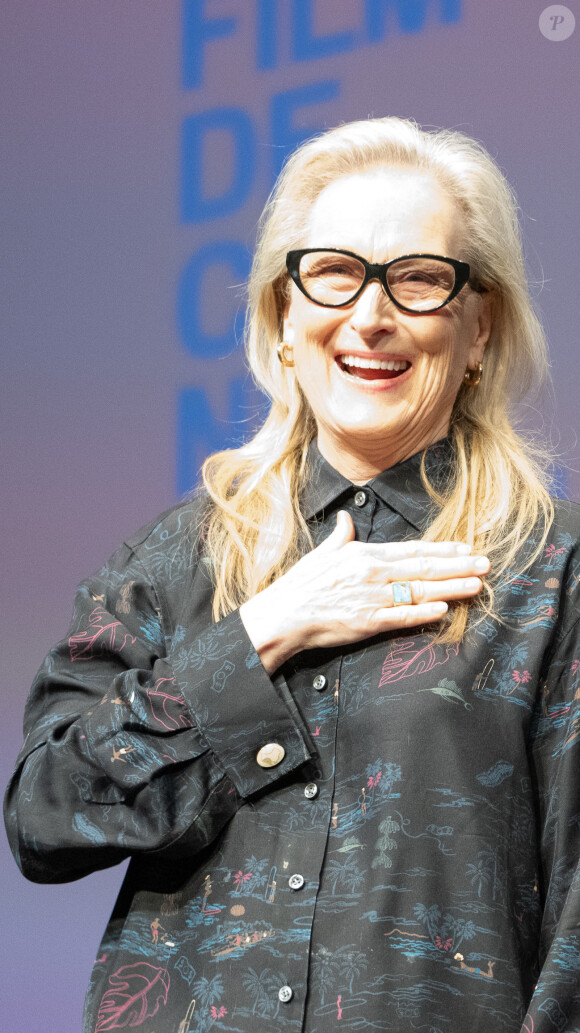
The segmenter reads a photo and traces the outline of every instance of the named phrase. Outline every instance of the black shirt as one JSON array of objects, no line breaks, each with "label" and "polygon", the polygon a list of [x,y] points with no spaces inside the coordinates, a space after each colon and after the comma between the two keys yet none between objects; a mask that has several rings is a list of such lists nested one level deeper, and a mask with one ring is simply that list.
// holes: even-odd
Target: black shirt
[{"label": "black shirt", "polygon": [[[370,1030],[439,1033],[580,1033],[580,766],[580,696],[578,508],[561,502],[542,558],[524,572],[514,568],[498,593],[503,624],[486,619],[456,645],[433,643],[432,629],[381,635],[347,649],[300,652],[270,679],[259,661],[237,612],[213,624],[208,563],[196,550],[199,502],[180,504],[126,542],[100,571],[79,588],[70,634],[46,657],[25,711],[27,736],[7,798],[6,816],[13,849],[26,876],[37,881],[64,882],[133,856],[97,958],[85,1010],[84,1033],[138,1026],[141,1033],[172,1033]],[[303,509],[318,542],[332,531],[339,508],[350,512],[360,541],[381,542],[420,537],[433,513],[419,474],[420,455],[391,468],[360,489],[329,467],[314,447]],[[427,452],[431,476],[446,476],[449,446],[442,442]],[[283,758],[273,767],[262,767],[256,756],[269,743],[266,759]]]}]

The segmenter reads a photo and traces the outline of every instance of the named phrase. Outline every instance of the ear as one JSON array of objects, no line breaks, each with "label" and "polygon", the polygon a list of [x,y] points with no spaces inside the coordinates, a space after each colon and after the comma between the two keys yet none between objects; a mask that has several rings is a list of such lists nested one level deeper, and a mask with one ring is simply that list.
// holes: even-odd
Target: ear
[{"label": "ear", "polygon": [[494,297],[493,292],[489,291],[482,294],[478,294],[476,298],[478,310],[475,320],[473,340],[469,351],[468,366],[474,368],[482,361],[486,346],[490,336],[492,327],[493,319]]},{"label": "ear", "polygon": [[290,317],[290,302],[288,301],[285,306],[283,314],[282,327],[282,339],[290,345],[293,345],[295,333],[292,321]]}]

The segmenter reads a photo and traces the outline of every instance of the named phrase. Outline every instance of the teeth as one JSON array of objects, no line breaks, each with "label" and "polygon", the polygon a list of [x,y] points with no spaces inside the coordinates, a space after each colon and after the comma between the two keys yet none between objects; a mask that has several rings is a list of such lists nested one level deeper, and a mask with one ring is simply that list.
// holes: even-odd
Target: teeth
[{"label": "teeth", "polygon": [[347,366],[372,369],[394,371],[405,370],[409,364],[406,360],[391,360],[371,359],[363,358],[351,355],[344,355],[340,357],[343,364]]}]

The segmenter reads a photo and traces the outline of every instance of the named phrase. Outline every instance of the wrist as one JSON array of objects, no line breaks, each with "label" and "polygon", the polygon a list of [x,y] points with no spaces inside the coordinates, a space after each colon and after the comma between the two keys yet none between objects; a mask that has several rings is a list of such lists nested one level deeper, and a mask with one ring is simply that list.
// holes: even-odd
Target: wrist
[{"label": "wrist", "polygon": [[279,601],[272,597],[271,589],[268,588],[254,596],[240,607],[239,613],[249,638],[265,669],[270,675],[292,656],[304,648],[300,630],[294,623],[287,609],[279,605]]}]

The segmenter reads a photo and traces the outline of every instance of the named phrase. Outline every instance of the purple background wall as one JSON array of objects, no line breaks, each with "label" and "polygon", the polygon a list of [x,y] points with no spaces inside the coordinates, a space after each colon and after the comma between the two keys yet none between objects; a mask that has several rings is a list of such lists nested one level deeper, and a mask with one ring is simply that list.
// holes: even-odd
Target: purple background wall
[{"label": "purple background wall", "polygon": [[[258,401],[248,387],[235,337],[241,325],[240,273],[273,172],[293,137],[352,118],[386,114],[415,117],[422,124],[458,127],[482,140],[502,165],[520,198],[529,270],[551,344],[556,403],[547,396],[528,416],[549,432],[561,456],[568,495],[579,499],[576,399],[579,381],[577,244],[579,237],[577,182],[580,153],[578,78],[580,27],[565,41],[543,38],[537,22],[545,3],[507,4],[500,0],[194,0],[3,0],[0,15],[0,70],[2,271],[0,276],[2,509],[2,783],[6,782],[21,739],[21,718],[27,687],[44,652],[67,628],[75,583],[104,560],[121,538],[175,500],[205,450],[243,434]],[[3,1028],[12,1033],[78,1033],[87,977],[122,874],[116,869],[68,886],[45,887],[24,883],[2,842]],[[203,298],[192,291],[186,271],[210,253],[216,260],[205,267]],[[189,132],[194,149],[182,149]],[[567,4],[579,16],[577,0]]]}]

